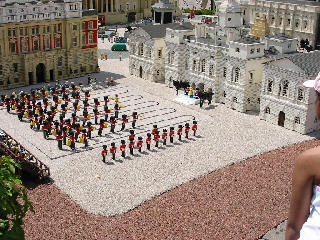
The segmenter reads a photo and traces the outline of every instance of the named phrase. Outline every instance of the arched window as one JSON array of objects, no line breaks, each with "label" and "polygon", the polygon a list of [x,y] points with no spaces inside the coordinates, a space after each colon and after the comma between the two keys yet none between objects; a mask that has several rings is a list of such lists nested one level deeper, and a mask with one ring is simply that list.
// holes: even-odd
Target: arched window
[{"label": "arched window", "polygon": [[139,55],[142,56],[143,56],[144,51],[143,53],[143,47],[144,47],[142,42],[139,46]]},{"label": "arched window", "polygon": [[273,89],[273,80],[268,80],[267,92],[270,93],[272,93]]},{"label": "arched window", "polygon": [[174,62],[174,57],[175,53],[173,50],[170,54],[170,63],[173,64]]},{"label": "arched window", "polygon": [[304,97],[304,90],[302,88],[298,88],[297,97],[297,98],[299,101],[303,101]]},{"label": "arched window", "polygon": [[296,124],[300,124],[300,117],[295,117],[295,122]]},{"label": "arched window", "polygon": [[196,62],[195,58],[193,61],[192,70],[195,71],[196,71],[197,60]]},{"label": "arched window", "polygon": [[288,86],[289,84],[288,80],[284,80],[282,83],[282,87],[281,90],[282,88],[281,94],[282,96],[287,97],[288,95]]},{"label": "arched window", "polygon": [[185,70],[188,70],[189,69],[188,62],[188,58],[189,60],[188,55],[185,60]]},{"label": "arched window", "polygon": [[247,99],[248,104],[250,104],[251,100],[250,102],[250,98]]},{"label": "arched window", "polygon": [[76,64],[78,63],[78,59],[77,54],[74,54],[73,59],[73,63]]},{"label": "arched window", "polygon": [[223,97],[226,97],[226,92],[224,91],[223,93]]},{"label": "arched window", "polygon": [[238,82],[239,80],[240,74],[240,70],[237,66],[234,70],[233,79],[234,82]]},{"label": "arched window", "polygon": [[268,107],[265,108],[265,113],[270,114],[270,108]]},{"label": "arched window", "polygon": [[160,71],[158,69],[156,72],[157,77],[158,76],[160,75]]},{"label": "arched window", "polygon": [[203,59],[201,61],[201,72],[205,72],[206,61],[207,60]]},{"label": "arched window", "polygon": [[135,44],[131,44],[131,54],[133,54],[134,56],[135,52]]},{"label": "arched window", "polygon": [[235,97],[233,97],[233,102],[237,103],[237,98]]}]

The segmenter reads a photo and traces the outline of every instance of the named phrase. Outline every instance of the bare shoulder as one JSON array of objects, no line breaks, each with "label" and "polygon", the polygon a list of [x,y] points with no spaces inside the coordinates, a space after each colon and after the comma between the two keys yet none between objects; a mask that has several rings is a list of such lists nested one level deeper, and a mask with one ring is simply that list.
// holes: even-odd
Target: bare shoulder
[{"label": "bare shoulder", "polygon": [[295,164],[298,167],[304,168],[305,170],[309,170],[314,174],[320,176],[320,146],[310,149],[309,149],[300,154],[296,159]]}]

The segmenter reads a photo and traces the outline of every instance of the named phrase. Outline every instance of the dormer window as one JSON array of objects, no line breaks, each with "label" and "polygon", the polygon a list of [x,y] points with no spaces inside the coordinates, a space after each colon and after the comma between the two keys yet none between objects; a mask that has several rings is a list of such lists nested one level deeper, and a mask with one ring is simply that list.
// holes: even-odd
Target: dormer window
[{"label": "dormer window", "polygon": [[250,52],[250,54],[254,54],[255,49],[251,49]]},{"label": "dormer window", "polygon": [[240,49],[238,48],[236,48],[236,52],[240,52]]}]

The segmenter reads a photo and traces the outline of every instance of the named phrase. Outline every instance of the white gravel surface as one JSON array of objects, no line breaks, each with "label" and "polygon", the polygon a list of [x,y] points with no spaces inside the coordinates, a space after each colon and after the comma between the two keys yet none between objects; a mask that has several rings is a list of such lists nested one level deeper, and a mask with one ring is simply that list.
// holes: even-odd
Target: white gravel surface
[{"label": "white gravel surface", "polygon": [[[102,163],[100,153],[102,144],[106,143],[110,146],[111,138],[107,136],[91,143],[95,143],[97,147],[90,150],[77,153],[72,153],[68,150],[58,151],[56,140],[44,140],[41,132],[36,132],[30,129],[28,123],[20,123],[15,115],[10,115],[3,111],[0,115],[0,126],[29,149],[40,159],[50,167],[52,177],[56,184],[60,188],[85,209],[91,213],[107,216],[121,214],[162,193],[200,176],[255,155],[281,147],[312,139],[312,137],[296,133],[260,120],[258,116],[239,113],[220,104],[214,104],[210,108],[205,105],[204,109],[199,109],[199,106],[187,106],[174,102],[175,90],[158,83],[152,83],[130,76],[128,72],[128,58],[121,61],[113,59],[99,62],[102,73],[96,74],[97,79],[103,80],[106,76],[118,76],[118,85],[104,92],[96,91],[96,96],[112,95],[118,91],[129,90],[124,96],[144,96],[139,100],[133,100],[130,107],[123,109],[131,112],[145,101],[154,101],[160,104],[143,108],[143,111],[156,110],[151,114],[145,114],[143,119],[138,122],[137,136],[141,136],[145,139],[147,130],[151,130],[153,121],[159,121],[158,126],[162,131],[161,127],[165,125],[174,125],[176,130],[179,122],[187,120],[191,125],[193,116],[198,122],[198,137],[193,137],[180,143],[175,138],[175,145],[169,144],[156,150],[153,144],[150,152],[146,150],[144,141],[143,149],[147,152],[139,154],[135,149],[135,156],[130,156],[127,150],[127,159],[122,160],[118,149],[116,161],[112,161],[109,154],[107,164]],[[127,132],[116,135],[118,143],[123,135],[127,141]],[[175,113],[165,114],[167,110],[158,109],[176,109]],[[145,125],[139,129],[139,125]]]}]

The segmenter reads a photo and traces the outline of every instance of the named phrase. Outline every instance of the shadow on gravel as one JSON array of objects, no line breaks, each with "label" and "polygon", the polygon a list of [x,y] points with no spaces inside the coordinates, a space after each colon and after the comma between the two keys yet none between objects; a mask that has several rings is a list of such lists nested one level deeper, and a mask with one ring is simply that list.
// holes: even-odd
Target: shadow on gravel
[{"label": "shadow on gravel", "polygon": [[216,107],[216,105],[211,105],[209,106],[208,106],[202,109],[204,109],[205,110],[209,110],[217,108]]},{"label": "shadow on gravel", "polygon": [[314,132],[312,132],[305,135],[318,139],[320,139],[320,131],[316,131]]},{"label": "shadow on gravel", "polygon": [[45,179],[47,180],[40,181],[36,179],[30,179],[29,177],[22,175],[22,182],[26,189],[31,190],[35,189],[36,188],[41,185],[49,185],[54,183],[54,180],[50,178]]},{"label": "shadow on gravel", "polygon": [[104,164],[109,165],[115,165],[115,163],[113,162],[107,162]]}]

